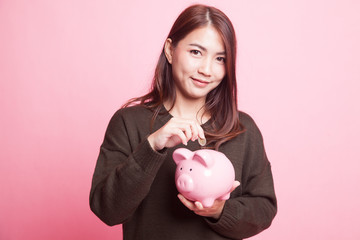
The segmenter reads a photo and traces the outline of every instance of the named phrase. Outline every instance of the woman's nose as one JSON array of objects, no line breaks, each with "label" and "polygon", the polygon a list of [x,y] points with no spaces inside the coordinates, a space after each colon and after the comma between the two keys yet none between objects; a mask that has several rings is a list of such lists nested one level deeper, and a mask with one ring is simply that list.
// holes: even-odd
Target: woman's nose
[{"label": "woman's nose", "polygon": [[198,72],[204,75],[205,76],[210,76],[211,74],[211,59],[206,58],[202,60],[201,64],[198,69]]}]

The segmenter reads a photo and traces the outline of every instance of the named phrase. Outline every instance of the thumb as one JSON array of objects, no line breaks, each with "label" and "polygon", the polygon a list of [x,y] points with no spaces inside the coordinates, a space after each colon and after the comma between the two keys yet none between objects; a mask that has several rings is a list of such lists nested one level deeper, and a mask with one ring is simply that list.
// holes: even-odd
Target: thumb
[{"label": "thumb", "polygon": [[240,187],[240,182],[236,180],[235,180],[232,187],[231,192],[235,190],[239,185]]}]

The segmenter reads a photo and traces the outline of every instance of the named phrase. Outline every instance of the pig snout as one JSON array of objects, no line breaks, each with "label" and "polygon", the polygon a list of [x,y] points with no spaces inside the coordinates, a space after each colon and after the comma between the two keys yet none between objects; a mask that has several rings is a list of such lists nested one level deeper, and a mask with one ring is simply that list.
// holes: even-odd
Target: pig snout
[{"label": "pig snout", "polygon": [[184,174],[183,174],[179,176],[176,182],[178,189],[184,192],[191,192],[194,188],[194,183],[192,178],[191,177],[191,176]]}]

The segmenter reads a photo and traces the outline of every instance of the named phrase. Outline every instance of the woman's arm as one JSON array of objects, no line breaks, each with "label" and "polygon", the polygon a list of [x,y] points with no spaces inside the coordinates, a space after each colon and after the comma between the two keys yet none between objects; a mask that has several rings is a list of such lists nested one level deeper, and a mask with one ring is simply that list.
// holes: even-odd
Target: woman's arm
[{"label": "woman's arm", "polygon": [[276,214],[277,210],[277,202],[275,194],[270,162],[268,161],[264,147],[262,135],[255,123],[248,115],[244,115],[243,118],[246,128],[244,139],[245,139],[242,151],[244,151],[244,157],[241,172],[241,185],[231,193],[231,198],[226,201],[221,216],[217,221],[207,218],[207,222],[212,229],[225,236],[234,239],[241,239],[250,237],[257,234],[270,226],[272,221]]},{"label": "woman's arm", "polygon": [[136,115],[131,117],[127,116],[126,121],[122,115],[123,110],[119,110],[113,117],[110,122],[105,135],[104,141],[101,147],[100,152],[95,170],[90,195],[90,206],[93,212],[103,221],[109,225],[113,225],[122,223],[131,216],[148,193],[158,171],[166,157],[166,149],[182,143],[186,144],[190,139],[194,140],[200,137],[204,137],[204,132],[200,125],[194,121],[180,118],[172,118],[151,135],[147,127],[150,123],[146,119],[141,116]]},{"label": "woman's arm", "polygon": [[121,224],[129,218],[147,195],[158,170],[166,157],[166,153],[161,153],[153,150],[150,145],[146,137],[135,147],[131,144],[133,135],[138,135],[136,131],[140,131],[134,125],[131,129],[125,124],[120,111],[114,115],[109,124],[105,136],[104,141],[101,147],[94,174],[90,194],[90,206],[92,211],[104,222],[109,225]]},{"label": "woman's arm", "polygon": [[211,219],[207,219],[208,224],[216,231],[225,236],[235,239],[241,239],[250,237],[259,233],[269,227],[277,211],[277,205],[275,195],[273,189],[272,179],[270,169],[270,164],[268,164],[261,175],[262,176],[255,176],[246,183],[247,187],[244,190],[243,195],[238,197],[233,197],[226,201],[221,217],[216,221],[212,221]]}]

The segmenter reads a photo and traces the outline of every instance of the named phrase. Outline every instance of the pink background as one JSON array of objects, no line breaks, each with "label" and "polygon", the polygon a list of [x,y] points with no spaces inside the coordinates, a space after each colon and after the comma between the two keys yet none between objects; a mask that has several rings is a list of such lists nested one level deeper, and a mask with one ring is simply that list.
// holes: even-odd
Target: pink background
[{"label": "pink background", "polygon": [[[178,13],[194,1],[177,1],[157,0],[149,1],[73,0],[51,1],[0,0],[0,187],[0,239],[121,239],[121,227],[108,227],[95,217],[89,209],[88,198],[92,174],[107,123],[114,112],[128,99],[146,93],[162,45]],[[236,1],[210,0],[202,2],[220,7],[230,18],[236,28],[239,49],[238,60],[239,106],[256,120],[264,136],[268,156],[272,163],[279,205],[279,212],[270,229],[253,238],[265,240],[286,239],[360,239],[359,215],[360,191],[359,184],[360,156],[360,96],[360,2],[356,0],[269,0]]]}]

